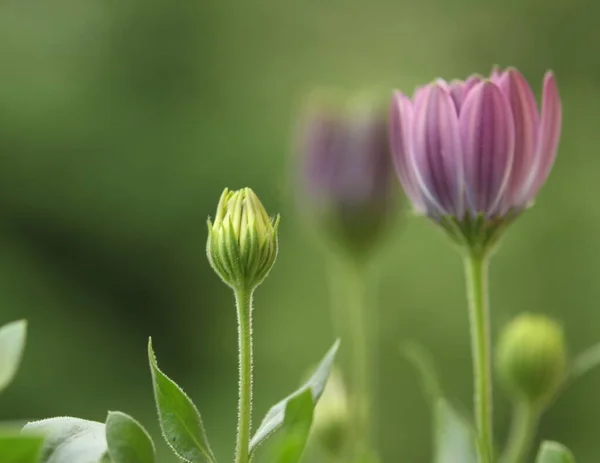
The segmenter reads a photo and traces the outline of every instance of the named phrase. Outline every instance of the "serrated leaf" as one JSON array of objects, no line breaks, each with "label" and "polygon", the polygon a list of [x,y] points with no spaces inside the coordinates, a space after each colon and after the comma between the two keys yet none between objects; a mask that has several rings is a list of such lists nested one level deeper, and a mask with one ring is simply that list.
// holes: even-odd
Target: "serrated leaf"
[{"label": "serrated leaf", "polygon": [[210,447],[200,414],[192,401],[177,384],[165,375],[158,367],[155,355],[152,348],[152,342],[150,338],[148,346],[148,353],[153,382],[154,395],[157,408],[160,426],[164,437],[167,443],[179,458],[189,463],[216,463],[215,457]]},{"label": "serrated leaf", "polygon": [[106,422],[106,437],[110,459],[114,463],[155,463],[155,450],[153,442],[150,436],[141,424],[128,415],[121,412],[109,412]]},{"label": "serrated leaf", "polygon": [[100,460],[107,450],[105,434],[105,427],[103,423],[68,417],[57,417],[28,423],[23,429],[22,433],[46,436],[41,456],[40,463],[96,463]]},{"label": "serrated leaf", "polygon": [[0,462],[13,463],[38,463],[44,441],[42,436],[15,434],[0,435]]},{"label": "serrated leaf", "polygon": [[285,411],[284,422],[279,432],[278,438],[271,453],[271,458],[268,460],[275,463],[299,463],[307,443],[313,419],[314,403],[311,391],[307,389],[302,393],[292,399],[287,403]]},{"label": "serrated leaf", "polygon": [[307,390],[311,390],[312,399],[315,407],[322,394],[333,366],[336,354],[339,347],[339,341],[338,339],[324,357],[319,365],[313,374],[305,384],[293,393],[273,406],[267,413],[255,434],[250,441],[250,453],[254,452],[257,447],[284,423],[286,409],[288,402],[302,394]]},{"label": "serrated leaf", "polygon": [[438,398],[435,407],[435,454],[434,463],[477,463],[476,442],[476,435],[469,422],[462,416],[443,398]]},{"label": "serrated leaf", "polygon": [[0,391],[7,387],[13,379],[17,371],[20,364],[26,341],[27,323],[25,320],[19,320],[5,325],[0,328]]},{"label": "serrated leaf", "polygon": [[536,463],[575,463],[575,459],[572,453],[563,445],[559,443],[551,441],[546,441],[542,443],[540,450],[536,459]]}]

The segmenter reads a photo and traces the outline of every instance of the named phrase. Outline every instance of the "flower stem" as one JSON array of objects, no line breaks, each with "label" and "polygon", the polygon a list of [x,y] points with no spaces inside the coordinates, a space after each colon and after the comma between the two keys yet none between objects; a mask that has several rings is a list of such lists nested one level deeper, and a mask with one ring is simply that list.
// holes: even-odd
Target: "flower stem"
[{"label": "flower stem", "polygon": [[371,375],[370,368],[370,346],[368,318],[366,311],[366,290],[367,286],[365,266],[359,263],[348,266],[347,286],[348,302],[348,314],[353,363],[352,386],[353,398],[356,409],[355,434],[354,438],[355,454],[356,459],[369,450],[369,442],[371,405],[370,382]]},{"label": "flower stem", "polygon": [[252,397],[252,291],[236,289],[235,293],[238,323],[239,362],[239,391],[238,414],[237,437],[235,459],[235,463],[249,463],[249,447],[251,427]]},{"label": "flower stem", "polygon": [[478,436],[478,454],[480,463],[491,463],[493,451],[492,406],[491,353],[491,340],[489,324],[489,310],[487,298],[487,278],[488,256],[484,253],[477,253],[471,252],[465,258],[466,275],[468,290],[469,309],[474,380],[474,405]]},{"label": "flower stem", "polygon": [[368,267],[365,261],[351,259],[334,261],[332,280],[332,305],[335,327],[342,338],[348,340],[349,348],[343,361],[344,377],[349,383],[349,388],[351,404],[352,423],[349,434],[346,439],[343,461],[357,460],[371,453],[370,443],[371,427],[371,381],[373,376],[372,369],[371,346],[372,338],[370,318],[366,312],[367,308]]},{"label": "flower stem", "polygon": [[527,401],[523,400],[515,406],[513,421],[506,450],[501,460],[504,463],[523,463],[526,459],[529,453],[539,417],[539,408]]}]

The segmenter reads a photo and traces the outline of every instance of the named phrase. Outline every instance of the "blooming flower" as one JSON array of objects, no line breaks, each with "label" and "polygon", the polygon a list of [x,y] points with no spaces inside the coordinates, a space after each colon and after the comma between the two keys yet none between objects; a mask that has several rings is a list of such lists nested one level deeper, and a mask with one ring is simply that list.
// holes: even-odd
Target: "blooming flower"
[{"label": "blooming flower", "polygon": [[389,153],[386,113],[372,103],[348,108],[333,108],[322,105],[311,107],[302,120],[299,140],[300,168],[300,186],[302,201],[327,227],[342,244],[355,250],[363,250],[371,246],[390,216],[394,184],[392,163]]},{"label": "blooming flower", "polygon": [[524,77],[515,68],[501,72],[495,69],[489,79],[473,75],[465,81],[446,82],[441,79],[416,90],[412,100],[400,92],[395,92],[392,100],[389,135],[394,162],[400,181],[418,213],[428,216],[448,229],[453,236],[483,244],[496,236],[497,232],[529,206],[548,176],[555,159],[561,128],[561,103],[554,75],[548,71],[544,79],[541,115],[538,111],[533,93]]}]

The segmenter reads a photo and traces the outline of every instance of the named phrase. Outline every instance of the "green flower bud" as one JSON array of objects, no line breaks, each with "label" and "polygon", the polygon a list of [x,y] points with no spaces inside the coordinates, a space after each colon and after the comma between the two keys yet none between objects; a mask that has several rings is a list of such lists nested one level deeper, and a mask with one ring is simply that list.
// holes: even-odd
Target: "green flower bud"
[{"label": "green flower bud", "polygon": [[342,456],[348,444],[348,433],[349,435],[351,417],[346,390],[339,370],[334,370],[331,374],[323,394],[315,410],[311,433],[311,438],[315,440],[323,449],[333,456]]},{"label": "green flower bud", "polygon": [[279,217],[273,218],[269,217],[264,207],[254,192],[249,187],[236,191],[225,189],[220,199],[214,222],[208,221],[207,253],[210,264],[223,281],[235,290],[252,290],[264,280],[275,262],[278,250],[278,240],[277,233]]},{"label": "green flower bud", "polygon": [[563,329],[558,323],[542,315],[524,314],[514,319],[504,330],[501,334],[497,350],[497,367],[500,378],[506,385],[511,393],[532,403],[538,403],[550,398],[555,393],[566,374],[567,364],[567,356]]}]

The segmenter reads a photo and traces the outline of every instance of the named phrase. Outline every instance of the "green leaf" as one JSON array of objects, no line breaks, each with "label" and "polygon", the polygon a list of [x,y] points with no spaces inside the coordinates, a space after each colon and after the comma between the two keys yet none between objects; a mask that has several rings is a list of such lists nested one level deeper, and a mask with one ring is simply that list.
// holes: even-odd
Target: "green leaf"
[{"label": "green leaf", "polygon": [[285,411],[284,421],[279,432],[279,436],[271,454],[269,461],[277,463],[298,463],[304,451],[309,435],[313,419],[314,403],[311,390],[307,389],[302,393],[288,401]]},{"label": "green leaf", "polygon": [[476,434],[470,422],[455,410],[453,406],[443,397],[442,389],[436,373],[434,363],[427,351],[417,344],[408,343],[403,350],[404,354],[417,370],[421,378],[426,395],[433,411],[435,428],[434,443],[435,454],[434,463],[477,463],[476,444]]},{"label": "green leaf", "polygon": [[177,456],[184,461],[192,463],[216,463],[216,459],[210,447],[200,414],[192,401],[175,382],[168,378],[158,367],[155,355],[152,348],[152,342],[150,338],[148,346],[148,353],[152,377],[155,400],[158,412],[160,426],[165,440]]},{"label": "green leaf", "polygon": [[462,416],[443,398],[438,398],[434,411],[435,417],[435,463],[477,463],[476,442],[476,435],[469,422]]},{"label": "green leaf", "polygon": [[286,409],[289,401],[301,395],[306,391],[310,390],[313,402],[313,406],[315,406],[323,392],[332,368],[339,345],[338,339],[322,360],[316,370],[307,382],[292,394],[279,402],[270,409],[261,423],[255,434],[251,440],[249,449],[251,453],[284,423]]},{"label": "green leaf", "polygon": [[559,443],[551,441],[546,441],[542,443],[540,451],[536,459],[536,463],[575,463],[574,456],[566,447]]},{"label": "green leaf", "polygon": [[11,435],[0,435],[0,461],[8,463],[38,463],[44,440],[43,436],[16,434]]},{"label": "green leaf", "polygon": [[0,391],[7,387],[13,379],[18,369],[22,356],[26,342],[27,322],[24,320],[19,320],[5,325],[0,328]]},{"label": "green leaf", "polygon": [[432,407],[435,407],[437,399],[443,396],[442,390],[439,379],[438,379],[434,364],[428,352],[421,346],[411,342],[404,344],[403,353],[419,374],[427,397]]},{"label": "green leaf", "polygon": [[576,356],[572,363],[571,372],[571,377],[576,378],[583,375],[594,368],[600,365],[600,342],[582,352]]},{"label": "green leaf", "polygon": [[153,442],[150,436],[141,424],[131,417],[121,412],[109,412],[106,422],[106,437],[110,458],[113,463],[155,463],[155,450]]},{"label": "green leaf", "polygon": [[103,423],[68,417],[57,417],[28,423],[23,429],[23,433],[27,434],[42,435],[46,437],[42,452],[40,463],[97,463],[107,451],[107,447],[105,435],[105,427]]}]

